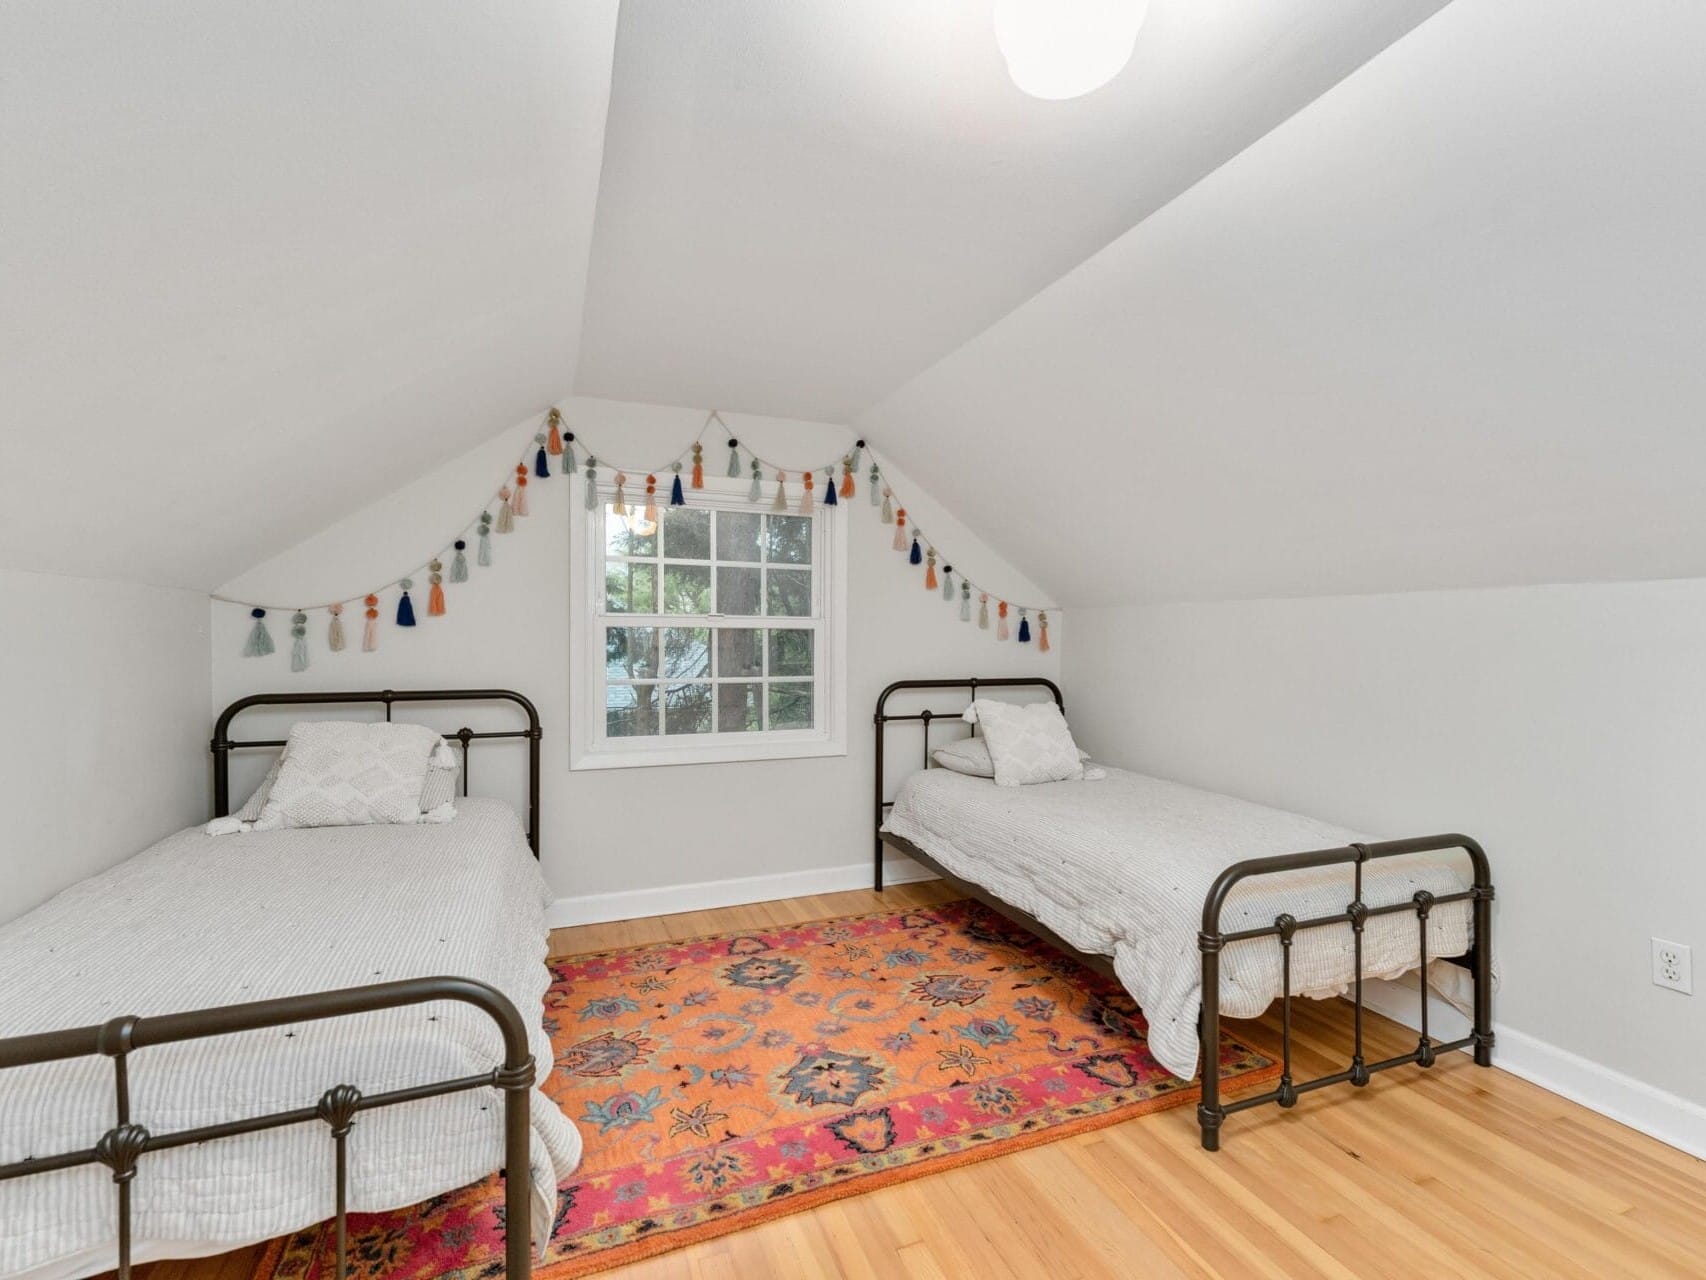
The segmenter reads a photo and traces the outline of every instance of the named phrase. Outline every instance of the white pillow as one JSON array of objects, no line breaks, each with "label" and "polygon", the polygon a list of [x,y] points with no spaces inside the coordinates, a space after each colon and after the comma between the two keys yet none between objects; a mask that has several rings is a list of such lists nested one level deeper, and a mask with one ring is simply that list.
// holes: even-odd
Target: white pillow
[{"label": "white pillow", "polygon": [[993,763],[995,783],[1003,787],[1084,778],[1082,759],[1061,711],[1054,702],[1040,702],[1022,706],[981,699],[973,704]]},{"label": "white pillow", "polygon": [[422,725],[310,721],[293,725],[276,779],[253,829],[415,823],[422,819],[421,800],[430,761],[443,741],[438,734]]},{"label": "white pillow", "polygon": [[994,768],[987,741],[981,738],[973,737],[955,741],[935,750],[931,755],[936,763],[953,771],[970,776],[989,778],[994,778]]},{"label": "white pillow", "polygon": [[[460,773],[460,759],[447,739],[441,739],[432,756],[420,800],[422,822],[444,822],[455,818],[454,800]],[[231,834],[250,829],[259,818],[278,775],[283,759],[282,751],[272,762],[261,782],[242,807],[226,817],[213,820],[207,828],[209,834]]]}]

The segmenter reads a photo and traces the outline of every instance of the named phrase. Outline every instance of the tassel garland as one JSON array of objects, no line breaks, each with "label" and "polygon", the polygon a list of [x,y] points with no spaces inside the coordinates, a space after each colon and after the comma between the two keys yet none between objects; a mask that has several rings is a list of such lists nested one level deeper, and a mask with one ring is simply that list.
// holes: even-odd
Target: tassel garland
[{"label": "tassel garland", "polygon": [[1031,639],[1031,634],[1027,615],[1025,611],[1021,609],[1017,640],[1021,643],[1029,643]]},{"label": "tassel garland", "polygon": [[989,598],[987,593],[980,593],[980,606],[978,620],[979,629],[987,631],[990,626],[989,610],[988,605]]},{"label": "tassel garland", "polygon": [[377,648],[378,597],[369,593],[365,598],[365,620],[362,645],[363,652],[374,652]]},{"label": "tassel garland", "polygon": [[409,592],[413,585],[410,579],[405,578],[398,584],[401,590],[396,616],[396,625],[403,627],[412,627],[416,625],[416,620],[412,603]]},{"label": "tassel garland", "polygon": [[489,567],[492,562],[492,555],[490,538],[492,517],[489,512],[482,512],[478,533],[479,545],[476,559],[481,567]]},{"label": "tassel garland", "polygon": [[890,493],[885,488],[879,496],[879,485],[880,475],[876,464],[872,463],[868,476],[868,485],[870,492],[870,501],[873,506],[878,506],[880,500],[885,504]]},{"label": "tassel garland", "polygon": [[254,621],[243,650],[243,656],[248,657],[270,656],[275,650],[273,642],[265,623],[266,610],[257,607],[251,609],[250,616]]},{"label": "tassel garland", "polygon": [[825,477],[824,488],[824,506],[838,506],[838,495],[832,467],[825,467],[824,472]]},{"label": "tassel garland", "polygon": [[856,440],[854,448],[850,455],[846,459],[844,464],[850,472],[859,470],[862,452],[866,447],[865,439],[861,438]]},{"label": "tassel garland", "polygon": [[954,596],[954,590],[952,578],[953,574],[953,569],[951,565],[947,565],[943,572],[943,593],[942,598],[946,601],[951,601]]},{"label": "tassel garland", "polygon": [[655,495],[657,487],[657,482],[655,474],[648,474],[646,478],[646,503],[644,509],[644,520],[649,524],[655,527],[658,520],[658,514]]},{"label": "tassel garland", "polygon": [[585,471],[585,494],[584,505],[587,510],[595,510],[599,505],[599,497],[597,489],[597,481],[596,458],[589,455]]},{"label": "tassel garland", "polygon": [[573,432],[568,432],[565,437],[563,451],[563,459],[561,468],[562,474],[573,474],[578,470],[573,445],[575,438]]},{"label": "tassel garland", "polygon": [[549,454],[553,456],[558,456],[564,454],[564,444],[561,432],[561,415],[559,409],[553,408],[549,411],[546,448]]},{"label": "tassel garland", "polygon": [[777,485],[771,509],[777,512],[783,512],[787,510],[787,500],[785,490],[785,472],[778,471],[776,475]]},{"label": "tassel garland", "polygon": [[812,512],[815,480],[812,472],[808,471],[802,473],[802,491],[798,506],[799,514],[809,516]]},{"label": "tassel garland", "polygon": [[[936,569],[936,553],[933,547],[928,554],[928,563],[924,582],[926,590],[935,591],[939,585]],[[915,541],[913,549],[913,563],[917,564],[918,546]]]},{"label": "tassel garland", "polygon": [[327,607],[330,618],[327,633],[327,647],[330,652],[343,652],[346,646],[345,634],[341,618],[343,604],[333,604]]},{"label": "tassel garland", "polygon": [[756,503],[762,501],[762,477],[759,463],[756,458],[751,461],[751,480],[748,497],[749,502]]},{"label": "tassel garland", "polygon": [[703,445],[696,441],[692,446],[691,488],[701,491],[704,487],[703,450]]},{"label": "tassel garland", "polygon": [[547,437],[545,433],[538,433],[535,437],[535,442],[537,449],[535,457],[534,474],[539,478],[549,478],[550,474],[547,446]]},{"label": "tassel garland", "polygon": [[[921,545],[918,539],[915,535],[911,542],[909,556],[909,563],[916,566],[924,561]],[[933,580],[927,584],[933,589],[935,584]]]},{"label": "tassel garland", "polygon": [[[680,474],[681,464],[678,462],[673,464],[674,474],[672,482],[670,505],[675,506],[685,506],[685,501],[682,482]],[[698,468],[696,464],[695,473],[698,474]],[[703,485],[695,485],[696,489]]]},{"label": "tassel garland", "polygon": [[726,474],[728,478],[737,479],[740,475],[740,467],[738,445],[738,440],[730,438],[727,443],[729,454],[729,459]]},{"label": "tassel garland", "polygon": [[466,583],[469,577],[467,561],[465,556],[466,542],[459,538],[453,545],[455,553],[451,565],[449,576],[449,581],[453,584]]},{"label": "tassel garland", "polygon": [[1009,607],[1006,601],[1000,601],[998,605],[998,613],[997,636],[998,641],[1007,641],[1010,635],[1008,619]]},{"label": "tassel garland", "polygon": [[291,657],[291,671],[298,673],[308,670],[309,656],[306,635],[307,614],[299,610],[292,615],[291,634],[293,638]]},{"label": "tassel garland", "polygon": [[429,564],[430,584],[428,611],[429,616],[444,616],[446,612],[446,602],[443,588],[442,563],[435,559]]},{"label": "tassel garland", "polygon": [[971,591],[970,585],[962,580],[960,592],[960,604],[959,617],[961,622],[967,622],[971,621],[970,604]]},{"label": "tassel garland", "polygon": [[906,537],[905,533],[906,513],[904,508],[900,508],[896,513],[895,520],[895,532],[893,542],[893,549],[897,551],[904,551],[906,547]]},{"label": "tassel garland", "polygon": [[1039,611],[1039,620],[1038,648],[1040,652],[1047,652],[1051,649],[1049,637],[1047,611]]},{"label": "tassel garland", "polygon": [[506,485],[499,489],[500,506],[495,528],[496,533],[507,534],[514,530],[514,512],[511,502],[511,488]]},{"label": "tassel garland", "polygon": [[855,489],[854,472],[856,468],[856,463],[851,455],[843,460],[842,467],[842,478],[840,484],[840,497],[845,500],[851,500],[855,495]]},{"label": "tassel garland", "polygon": [[525,466],[518,463],[516,470],[517,474],[515,495],[513,503],[514,516],[524,517],[529,514],[527,499],[527,486],[529,482]]},{"label": "tassel garland", "polygon": [[616,478],[614,499],[612,505],[612,513],[618,517],[626,518],[629,513],[626,501],[625,490],[626,477],[624,473],[618,472]]},{"label": "tassel garland", "polygon": [[[884,488],[881,503],[881,523],[889,524],[894,522],[894,511],[892,503],[892,490]],[[875,489],[873,489],[873,499],[875,496]]]}]

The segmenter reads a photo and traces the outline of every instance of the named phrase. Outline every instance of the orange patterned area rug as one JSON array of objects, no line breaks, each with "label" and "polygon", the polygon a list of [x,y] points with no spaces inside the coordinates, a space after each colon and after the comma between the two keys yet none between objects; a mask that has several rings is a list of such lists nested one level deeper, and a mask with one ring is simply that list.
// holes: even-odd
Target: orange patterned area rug
[{"label": "orange patterned area rug", "polygon": [[[581,1170],[564,1186],[548,1252],[534,1273],[545,1280],[568,1280],[835,1199],[1196,1100],[1198,1086],[1174,1079],[1149,1055],[1142,1016],[1123,989],[973,901],[960,902],[621,950],[557,961],[545,1011],[557,1058],[547,1090],[581,1128],[587,1149]],[[350,1217],[350,1275],[366,1280],[471,1280],[502,1275],[502,1199],[495,1178],[401,1211]],[[333,1232],[326,1224],[273,1243],[262,1260],[257,1280],[317,1280],[335,1275]],[[1279,1064],[1228,1038],[1222,1042],[1221,1069],[1235,1087],[1273,1079]]]}]

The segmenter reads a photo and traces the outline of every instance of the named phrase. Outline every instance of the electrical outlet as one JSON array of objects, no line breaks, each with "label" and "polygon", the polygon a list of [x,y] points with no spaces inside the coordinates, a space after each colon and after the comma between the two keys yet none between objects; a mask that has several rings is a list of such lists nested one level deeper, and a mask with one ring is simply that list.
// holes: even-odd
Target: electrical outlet
[{"label": "electrical outlet", "polygon": [[1653,981],[1655,985],[1692,995],[1692,975],[1691,950],[1689,946],[1656,938],[1652,938]]}]

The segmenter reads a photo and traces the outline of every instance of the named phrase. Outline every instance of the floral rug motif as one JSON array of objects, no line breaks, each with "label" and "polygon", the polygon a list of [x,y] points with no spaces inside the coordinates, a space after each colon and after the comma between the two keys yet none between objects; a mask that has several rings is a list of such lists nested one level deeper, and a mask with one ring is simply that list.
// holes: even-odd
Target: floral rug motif
[{"label": "floral rug motif", "polygon": [[[1197,1085],[1172,1078],[1147,1052],[1144,1020],[1125,990],[972,900],[901,912],[888,912],[556,960],[545,1012],[557,1064],[546,1090],[579,1125],[585,1140],[584,1164],[565,1186],[540,1280],[568,1280],[835,1199],[1198,1099]],[[398,1212],[350,1217],[350,1275],[365,1280],[472,1280],[503,1275],[502,1196],[493,1178]],[[256,1280],[318,1280],[335,1275],[333,1232],[326,1224],[275,1242],[265,1254]],[[1242,1044],[1223,1038],[1220,1065],[1232,1088],[1271,1080],[1279,1065]]]}]

